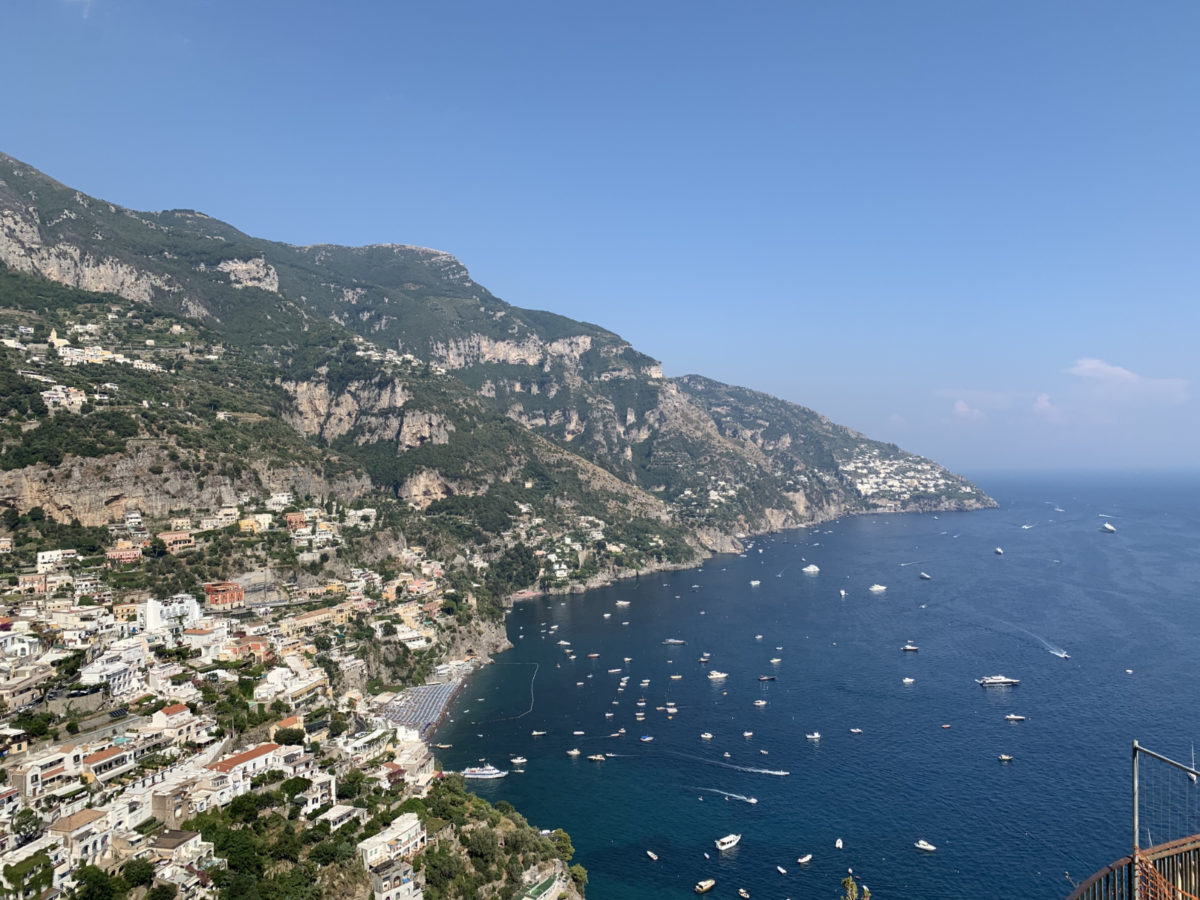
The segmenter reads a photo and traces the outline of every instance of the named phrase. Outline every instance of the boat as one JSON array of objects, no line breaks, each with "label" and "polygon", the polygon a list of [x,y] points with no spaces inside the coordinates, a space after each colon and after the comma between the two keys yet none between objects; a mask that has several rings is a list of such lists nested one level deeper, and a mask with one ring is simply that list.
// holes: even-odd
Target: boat
[{"label": "boat", "polygon": [[743,732],[743,737],[747,739],[752,738],[754,733],[753,731],[748,730]]},{"label": "boat", "polygon": [[609,674],[616,674],[620,673],[623,669],[619,668],[611,668],[607,670]]},{"label": "boat", "polygon": [[922,570],[919,574],[920,580],[931,580],[931,576],[927,573]]},{"label": "boat", "polygon": [[753,805],[758,803],[757,798],[753,797],[747,797],[745,800],[746,803]]},{"label": "boat", "polygon": [[533,730],[531,733],[532,736],[543,736],[548,733],[543,730]]},{"label": "boat", "polygon": [[901,649],[906,652],[915,652],[919,651],[919,647],[911,642],[904,645]]},{"label": "boat", "polygon": [[759,586],[761,584],[760,580],[752,580],[749,582],[751,587],[755,587]]},{"label": "boat", "polygon": [[738,893],[740,897],[749,899],[750,895],[744,888],[739,888]]},{"label": "boat", "polygon": [[812,860],[813,854],[809,853],[802,856],[797,859],[797,863],[803,865],[808,863]]},{"label": "boat", "polygon": [[713,735],[709,732],[704,732],[699,736],[704,740],[713,740]]},{"label": "boat", "polygon": [[949,724],[942,724],[941,727],[943,729],[948,729],[952,726]]},{"label": "boat", "polygon": [[630,601],[626,600],[619,600],[614,604],[618,607],[627,607],[630,605]]},{"label": "boat", "polygon": [[815,731],[811,733],[806,733],[806,739],[813,741],[820,741],[821,736],[819,731]]},{"label": "boat", "polygon": [[1100,530],[1104,533],[1116,533],[1116,528],[1112,524],[1108,522],[1104,522],[1102,525]]},{"label": "boat", "polygon": [[779,865],[776,866],[778,872],[781,874],[787,874],[787,870],[783,867]]},{"label": "boat", "polygon": [[843,842],[840,837],[835,840],[835,848],[839,850],[843,849]]},{"label": "boat", "polygon": [[653,736],[647,735],[643,735],[638,739],[642,742],[650,742],[654,740]]},{"label": "boat", "polygon": [[715,880],[710,878],[704,879],[697,883],[694,888],[694,892],[700,894],[704,893],[712,889],[715,885]]},{"label": "boat", "polygon": [[777,676],[772,675],[761,675],[757,678],[760,682],[775,681]]},{"label": "boat", "polygon": [[729,834],[714,841],[715,845],[718,850],[723,851],[731,848],[738,844],[741,838],[741,834]]},{"label": "boat", "polygon": [[596,653],[595,652],[587,654],[587,658],[592,659],[599,658],[600,653]]},{"label": "boat", "polygon": [[851,734],[862,734],[863,730],[860,728],[855,727],[857,728],[851,728],[850,731]]},{"label": "boat", "polygon": [[762,699],[758,699],[754,701],[754,705],[758,707],[764,707],[767,705],[767,701]]},{"label": "boat", "polygon": [[658,861],[658,855],[654,852],[650,850],[646,850],[646,853],[649,858],[654,861]]},{"label": "boat", "polygon": [[1012,755],[1006,754],[1000,754],[998,757],[998,761],[1005,763],[1012,761],[1013,758]]},{"label": "boat", "polygon": [[762,634],[757,634],[753,637],[756,641],[760,641],[764,638]]},{"label": "boat", "polygon": [[586,733],[582,730],[577,730],[573,731],[573,736],[581,736],[585,734]]},{"label": "boat", "polygon": [[818,566],[814,564],[810,564],[804,567],[800,570],[805,574],[818,574],[820,570]]},{"label": "boat", "polygon": [[602,754],[592,754],[587,757],[589,760],[594,761],[601,762],[605,760],[605,756]]},{"label": "boat", "polygon": [[1063,659],[1070,659],[1069,654],[1064,650],[1059,649],[1057,650],[1051,650],[1050,652],[1057,657]]},{"label": "boat", "polygon": [[928,852],[932,852],[936,850],[936,847],[923,839],[916,841],[914,845],[917,849]]},{"label": "boat", "polygon": [[574,757],[578,757],[582,752],[577,748],[573,748],[565,752],[569,756]]},{"label": "boat", "polygon": [[681,680],[683,676],[680,674],[672,674],[669,676],[671,680]]},{"label": "boat", "polygon": [[527,759],[521,756],[518,756],[510,758],[510,764],[518,767],[523,766],[527,763]]},{"label": "boat", "polygon": [[915,679],[911,677],[906,677],[902,679],[902,683],[906,685],[910,685],[914,683]]},{"label": "boat", "polygon": [[1010,713],[1005,716],[1005,720],[1012,722],[1018,722],[1025,721],[1026,719],[1025,715],[1013,714]]},{"label": "boat", "polygon": [[846,597],[846,593],[845,589],[840,589],[839,593],[841,598],[845,598]]},{"label": "boat", "polygon": [[1004,554],[1004,550],[1000,547],[996,547],[994,551],[995,555],[1002,555]]},{"label": "boat", "polygon": [[473,779],[493,779],[505,777],[508,773],[489,765],[475,767],[469,767],[463,770],[461,774],[464,778]]},{"label": "boat", "polygon": [[1001,675],[994,675],[992,676],[986,676],[975,680],[978,684],[985,687],[1004,686],[1015,685],[1019,683],[1018,679],[1011,678]]},{"label": "boat", "polygon": [[781,658],[775,657],[777,658],[772,658],[768,661],[773,665],[777,665],[781,663]]},{"label": "boat", "polygon": [[673,638],[663,639],[662,644],[665,645],[686,645],[687,642],[685,640]]},{"label": "boat", "polygon": [[438,743],[434,745],[439,749],[448,749],[452,748],[452,744],[448,743]]},{"label": "boat", "polygon": [[881,593],[887,590],[886,586],[877,583],[872,585],[867,589],[871,592],[876,593]]},{"label": "boat", "polygon": [[709,680],[721,680],[727,677],[729,674],[715,669],[710,671],[707,676]]}]

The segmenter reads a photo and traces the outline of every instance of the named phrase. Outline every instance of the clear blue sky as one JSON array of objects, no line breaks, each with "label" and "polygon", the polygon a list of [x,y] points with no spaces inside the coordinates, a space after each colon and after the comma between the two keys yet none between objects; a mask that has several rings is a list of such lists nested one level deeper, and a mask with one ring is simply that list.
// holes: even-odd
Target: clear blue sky
[{"label": "clear blue sky", "polygon": [[787,2],[308,2],[210,0],[5,0],[0,9],[1,149],[86,192],[135,209],[196,208],[258,236],[298,243],[410,242],[454,252],[482,284],[507,301],[603,324],[663,361],[667,374],[699,373],[776,394],[969,473],[993,467],[1193,467],[1200,458],[1197,343],[1200,329],[1200,3],[1015,0],[794,0]]}]

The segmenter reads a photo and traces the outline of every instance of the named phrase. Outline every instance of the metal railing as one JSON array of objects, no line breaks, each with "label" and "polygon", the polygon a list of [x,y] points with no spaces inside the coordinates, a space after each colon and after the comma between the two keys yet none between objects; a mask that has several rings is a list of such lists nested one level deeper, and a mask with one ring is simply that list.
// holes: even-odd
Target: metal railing
[{"label": "metal railing", "polygon": [[[1143,867],[1152,866],[1162,878],[1181,898],[1187,895],[1200,896],[1200,834],[1184,838],[1139,851]],[[1126,855],[1095,873],[1070,894],[1068,900],[1134,900],[1135,894],[1133,858]]]}]

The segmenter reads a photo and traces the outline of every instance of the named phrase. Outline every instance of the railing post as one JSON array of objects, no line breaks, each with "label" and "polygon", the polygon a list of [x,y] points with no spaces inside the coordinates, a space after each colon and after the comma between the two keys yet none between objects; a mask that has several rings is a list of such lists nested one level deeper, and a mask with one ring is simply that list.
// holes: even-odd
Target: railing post
[{"label": "railing post", "polygon": [[1138,757],[1139,745],[1135,738],[1132,742],[1132,816],[1133,838],[1130,871],[1130,892],[1132,900],[1140,900],[1140,884],[1138,867],[1139,845],[1139,821],[1138,814],[1139,800]]}]

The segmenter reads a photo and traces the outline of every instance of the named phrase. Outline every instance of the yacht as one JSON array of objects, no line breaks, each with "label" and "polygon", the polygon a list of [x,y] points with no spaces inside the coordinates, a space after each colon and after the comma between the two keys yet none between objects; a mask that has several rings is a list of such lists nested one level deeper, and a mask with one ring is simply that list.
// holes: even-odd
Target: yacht
[{"label": "yacht", "polygon": [[722,851],[733,848],[741,839],[741,834],[729,834],[721,838],[715,840],[715,845],[718,850]]},{"label": "yacht", "polygon": [[915,652],[919,651],[919,647],[911,642],[904,645],[901,649],[906,652]]},{"label": "yacht", "polygon": [[819,741],[821,737],[819,731],[815,731],[811,733],[806,733],[806,739],[813,741]]},{"label": "yacht", "polygon": [[501,778],[509,774],[505,771],[499,770],[493,766],[484,764],[486,765],[475,767],[470,767],[466,769],[461,773],[464,778],[473,779],[492,779]]},{"label": "yacht", "polygon": [[565,752],[568,756],[573,757],[578,757],[582,752],[577,748],[573,748]]},{"label": "yacht", "polygon": [[902,683],[906,685],[910,685],[914,683],[915,679],[911,677],[906,677],[902,679]]},{"label": "yacht", "polygon": [[886,586],[876,583],[870,586],[868,590],[874,593],[881,593],[887,590]]},{"label": "yacht", "polygon": [[702,740],[713,740],[713,735],[709,732],[703,732],[700,736]]},{"label": "yacht", "polygon": [[923,839],[919,839],[914,845],[917,849],[928,852],[932,852],[936,850],[936,847]]},{"label": "yacht", "polygon": [[1001,675],[994,675],[990,676],[985,676],[975,681],[980,685],[986,687],[1015,685],[1019,683],[1018,679],[1011,678]]},{"label": "yacht", "polygon": [[709,680],[721,680],[727,677],[728,673],[722,672],[716,669],[709,671],[707,676]]},{"label": "yacht", "polygon": [[814,575],[818,574],[820,570],[818,566],[814,564],[810,564],[806,566],[801,570],[804,574]]},{"label": "yacht", "polygon": [[715,885],[715,880],[710,878],[702,880],[695,885],[694,892],[700,894],[704,893],[712,889]]},{"label": "yacht", "polygon": [[592,754],[587,757],[590,761],[602,762],[605,760],[605,756],[602,754]]},{"label": "yacht", "polygon": [[523,766],[527,763],[527,759],[522,756],[518,756],[510,758],[510,764],[518,767]]},{"label": "yacht", "polygon": [[1005,717],[1006,720],[1012,722],[1018,722],[1025,721],[1026,719],[1025,715],[1013,714],[1007,714]]}]

